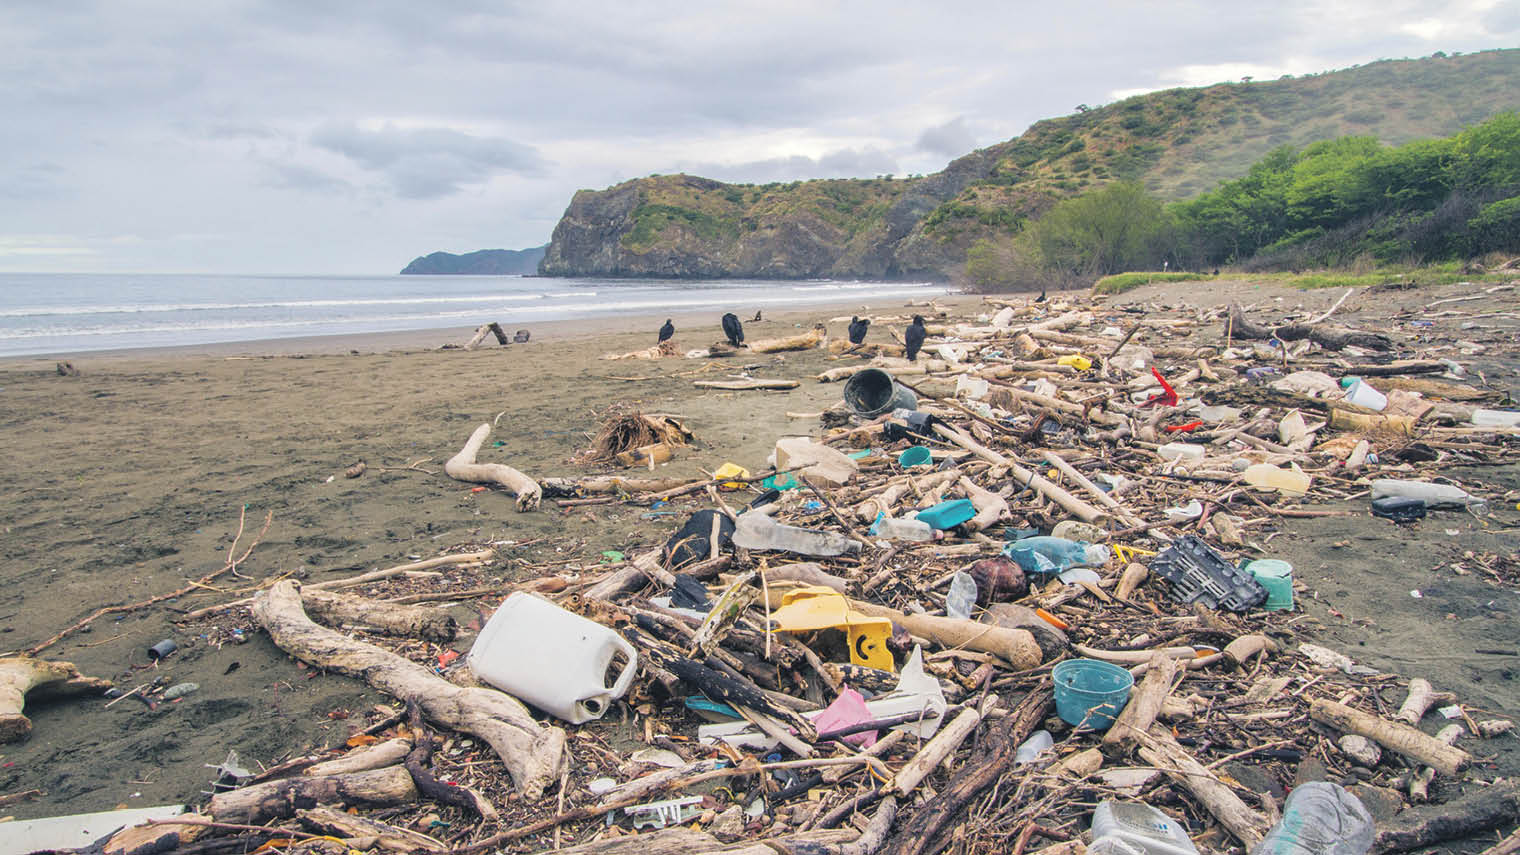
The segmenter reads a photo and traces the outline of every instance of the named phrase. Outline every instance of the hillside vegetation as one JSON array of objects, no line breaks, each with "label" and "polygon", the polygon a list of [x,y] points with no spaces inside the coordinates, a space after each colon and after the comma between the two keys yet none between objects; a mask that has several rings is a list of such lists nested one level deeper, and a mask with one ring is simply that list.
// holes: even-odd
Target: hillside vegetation
[{"label": "hillside vegetation", "polygon": [[973,247],[1007,239],[1060,202],[1118,182],[1134,182],[1162,202],[1186,200],[1247,174],[1253,164],[1274,150],[1354,135],[1392,144],[1453,134],[1503,111],[1520,108],[1520,50],[1497,50],[1463,56],[1387,61],[1317,75],[1158,92],[1036,123],[1020,137],[967,154],[936,174],[916,178],[823,180],[764,185],[729,184],[692,176],[651,176],[603,190],[578,192],[556,229],[540,271],[549,275],[948,278],[959,275]]}]

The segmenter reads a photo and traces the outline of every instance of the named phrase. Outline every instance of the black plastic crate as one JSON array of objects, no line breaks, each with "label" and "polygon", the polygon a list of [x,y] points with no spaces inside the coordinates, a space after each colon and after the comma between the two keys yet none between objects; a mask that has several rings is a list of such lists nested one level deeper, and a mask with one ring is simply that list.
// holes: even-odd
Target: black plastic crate
[{"label": "black plastic crate", "polygon": [[1265,603],[1269,593],[1250,574],[1238,569],[1205,542],[1193,535],[1183,535],[1150,561],[1149,570],[1169,582],[1171,597],[1183,603],[1200,602],[1209,607],[1241,612],[1256,608]]}]

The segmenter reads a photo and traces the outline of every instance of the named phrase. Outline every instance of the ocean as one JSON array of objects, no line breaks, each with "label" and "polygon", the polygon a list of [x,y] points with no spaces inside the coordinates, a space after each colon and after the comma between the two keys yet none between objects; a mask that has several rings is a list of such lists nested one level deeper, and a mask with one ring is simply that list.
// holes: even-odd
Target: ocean
[{"label": "ocean", "polygon": [[510,330],[543,321],[624,314],[649,315],[709,309],[737,312],[747,318],[754,310],[834,302],[924,299],[949,292],[945,286],[929,283],[882,283],[855,281],[619,280],[501,276],[280,276],[68,274],[0,274],[0,356],[58,354],[145,347],[166,347],[340,334],[353,334],[474,326],[494,319]]}]

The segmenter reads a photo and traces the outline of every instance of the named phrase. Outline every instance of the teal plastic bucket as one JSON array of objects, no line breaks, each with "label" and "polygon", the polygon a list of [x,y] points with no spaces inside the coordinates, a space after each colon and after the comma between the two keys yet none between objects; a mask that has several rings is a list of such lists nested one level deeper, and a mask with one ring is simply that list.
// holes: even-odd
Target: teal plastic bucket
[{"label": "teal plastic bucket", "polygon": [[947,530],[973,518],[976,513],[975,507],[969,499],[957,499],[941,503],[919,512],[915,515],[917,519],[926,523],[936,530]]},{"label": "teal plastic bucket", "polygon": [[896,409],[917,410],[917,398],[913,392],[900,384],[886,371],[876,368],[868,368],[858,372],[849,379],[843,391],[843,401],[856,415],[866,418],[873,418]]},{"label": "teal plastic bucket", "polygon": [[904,450],[899,456],[898,461],[900,466],[904,468],[930,464],[932,460],[932,454],[929,448],[922,446],[913,446]]},{"label": "teal plastic bucket", "polygon": [[1294,607],[1292,569],[1291,563],[1277,559],[1260,559],[1249,562],[1245,568],[1268,593],[1268,597],[1263,606],[1267,610],[1290,610]]},{"label": "teal plastic bucket", "polygon": [[1096,730],[1108,730],[1127,702],[1133,683],[1133,677],[1125,668],[1106,662],[1092,659],[1076,659],[1059,662],[1052,671],[1056,709],[1058,716],[1067,723]]}]

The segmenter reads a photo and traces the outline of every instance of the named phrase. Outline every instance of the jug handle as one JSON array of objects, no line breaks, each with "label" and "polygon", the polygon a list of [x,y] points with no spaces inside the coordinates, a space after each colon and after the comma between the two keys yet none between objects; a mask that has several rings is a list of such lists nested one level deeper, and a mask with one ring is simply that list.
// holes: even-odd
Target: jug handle
[{"label": "jug handle", "polygon": [[620,637],[615,639],[617,646],[628,657],[628,663],[619,675],[609,693],[614,698],[622,697],[628,690],[637,672],[638,666],[638,657],[636,649],[624,639]]}]

